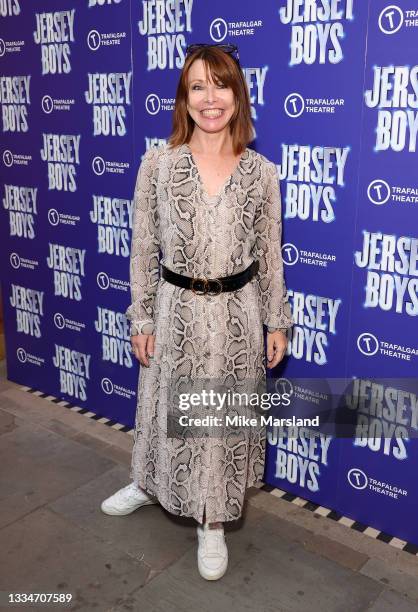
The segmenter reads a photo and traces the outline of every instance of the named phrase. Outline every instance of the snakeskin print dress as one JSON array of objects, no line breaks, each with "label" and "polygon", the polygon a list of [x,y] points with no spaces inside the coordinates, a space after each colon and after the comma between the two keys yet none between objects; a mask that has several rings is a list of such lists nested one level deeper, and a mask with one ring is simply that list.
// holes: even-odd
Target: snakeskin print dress
[{"label": "snakeskin print dress", "polygon": [[[126,312],[132,334],[155,334],[155,349],[149,367],[140,366],[130,478],[150,494],[156,496],[162,506],[172,514],[193,517],[201,524],[204,518],[210,522],[235,520],[241,516],[246,488],[262,480],[264,471],[265,427],[246,427],[201,429],[178,431],[170,427],[173,415],[173,390],[192,381],[207,380],[236,390],[249,381],[257,388],[266,375],[263,323],[271,330],[291,328],[293,322],[285,285],[281,252],[281,199],[276,165],[250,148],[245,149],[237,166],[215,197],[206,193],[189,145],[185,144],[175,147],[166,144],[148,150],[144,155],[138,171],[134,196],[134,212],[130,263],[131,303]],[[247,268],[255,259],[259,259],[259,272],[245,286],[235,291],[200,295],[172,284],[161,277],[160,263],[177,272],[188,276],[213,278],[234,274]],[[199,412],[204,417],[206,407],[198,407]]]}]

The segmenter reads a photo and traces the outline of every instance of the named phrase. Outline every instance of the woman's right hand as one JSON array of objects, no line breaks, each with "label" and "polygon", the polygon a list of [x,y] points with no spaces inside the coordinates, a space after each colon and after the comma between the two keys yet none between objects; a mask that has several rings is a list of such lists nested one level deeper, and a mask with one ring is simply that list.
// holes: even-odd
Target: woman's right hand
[{"label": "woman's right hand", "polygon": [[149,334],[138,334],[131,337],[132,351],[137,359],[139,360],[140,364],[144,366],[149,367],[150,364],[148,356],[154,356],[154,351],[155,335]]}]

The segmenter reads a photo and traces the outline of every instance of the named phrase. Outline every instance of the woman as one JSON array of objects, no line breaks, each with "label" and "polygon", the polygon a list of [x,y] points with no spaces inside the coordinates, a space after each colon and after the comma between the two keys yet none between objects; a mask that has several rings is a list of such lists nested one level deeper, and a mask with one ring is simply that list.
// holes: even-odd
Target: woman
[{"label": "woman", "polygon": [[[256,384],[266,375],[263,323],[267,325],[267,367],[273,368],[282,360],[287,348],[286,331],[293,323],[284,280],[281,253],[281,200],[276,165],[262,155],[246,147],[253,137],[248,91],[234,45],[192,45],[187,51],[177,90],[172,133],[167,144],[147,150],[141,163],[135,189],[135,206],[130,265],[132,303],[125,313],[131,323],[132,349],[142,366],[138,386],[138,399],[130,477],[134,481],[103,502],[102,510],[109,514],[128,514],[143,505],[159,503],[172,514],[193,517],[198,521],[198,568],[202,577],[211,580],[219,579],[227,570],[228,556],[222,523],[241,517],[246,488],[262,480],[264,466],[265,434],[263,429],[224,429],[214,435],[187,426],[180,434],[170,427],[174,413],[172,398],[176,390],[203,378],[228,388],[240,388],[248,379]],[[159,250],[162,254],[160,271]]]}]

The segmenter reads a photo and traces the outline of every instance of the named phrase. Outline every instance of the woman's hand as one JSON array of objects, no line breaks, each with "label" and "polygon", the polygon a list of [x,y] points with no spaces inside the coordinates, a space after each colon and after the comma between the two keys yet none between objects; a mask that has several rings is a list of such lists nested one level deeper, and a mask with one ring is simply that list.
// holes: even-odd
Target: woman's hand
[{"label": "woman's hand", "polygon": [[288,341],[286,334],[279,330],[275,331],[267,334],[267,367],[270,369],[275,367],[283,358],[286,352]]},{"label": "woman's hand", "polygon": [[139,360],[140,364],[149,367],[150,363],[149,362],[148,355],[154,356],[154,351],[155,335],[149,334],[139,334],[131,336],[132,353],[133,352],[138,360]]}]

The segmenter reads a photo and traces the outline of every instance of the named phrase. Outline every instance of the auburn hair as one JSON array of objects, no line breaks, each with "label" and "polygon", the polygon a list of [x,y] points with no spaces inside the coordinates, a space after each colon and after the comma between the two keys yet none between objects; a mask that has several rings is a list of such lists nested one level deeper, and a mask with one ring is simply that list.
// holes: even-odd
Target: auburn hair
[{"label": "auburn hair", "polygon": [[230,133],[232,137],[233,150],[235,155],[241,154],[247,146],[255,137],[251,116],[251,105],[248,87],[239,63],[228,53],[212,45],[199,48],[186,57],[184,65],[178,81],[172,124],[172,131],[168,139],[169,146],[174,147],[190,141],[194,127],[194,122],[187,110],[188,92],[188,77],[191,66],[195,60],[202,59],[205,65],[206,74],[210,74],[214,83],[221,83],[227,87],[231,87],[234,95],[235,107],[234,113],[229,123]]}]

